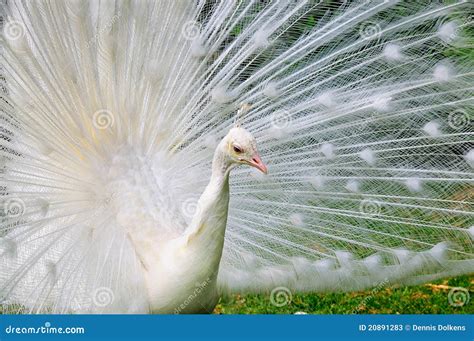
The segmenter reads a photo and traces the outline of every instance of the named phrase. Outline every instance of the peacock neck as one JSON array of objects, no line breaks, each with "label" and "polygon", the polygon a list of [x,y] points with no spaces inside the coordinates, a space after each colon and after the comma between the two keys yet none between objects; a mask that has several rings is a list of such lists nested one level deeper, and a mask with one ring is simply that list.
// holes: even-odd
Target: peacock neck
[{"label": "peacock neck", "polygon": [[213,159],[212,168],[212,172],[210,181],[204,193],[208,190],[211,191],[215,191],[216,200],[219,195],[229,191],[229,176],[230,172],[233,167],[226,159],[222,152],[216,152]]},{"label": "peacock neck", "polygon": [[213,250],[219,255],[219,260],[222,251],[228,210],[229,198],[229,175],[233,165],[226,159],[225,153],[221,152],[222,148],[221,144],[217,149],[213,159],[211,179],[205,189],[198,202],[198,209],[187,231],[186,242]]}]

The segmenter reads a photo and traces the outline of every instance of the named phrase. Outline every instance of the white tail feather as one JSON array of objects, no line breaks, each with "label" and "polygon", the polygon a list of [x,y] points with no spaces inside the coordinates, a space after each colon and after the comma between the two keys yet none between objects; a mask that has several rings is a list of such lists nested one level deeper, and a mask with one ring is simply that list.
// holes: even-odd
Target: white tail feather
[{"label": "white tail feather", "polygon": [[[149,304],[142,272],[146,262],[136,252],[130,234],[146,235],[158,228],[164,239],[181,234],[190,222],[196,201],[209,180],[213,149],[235,121],[235,114],[244,102],[250,109],[238,120],[257,137],[262,157],[268,161],[270,175],[264,177],[244,168],[234,171],[231,180],[231,199],[224,251],[219,272],[220,290],[263,291],[282,285],[297,291],[359,290],[386,281],[409,284],[446,276],[474,272],[473,227],[473,61],[460,56],[446,57],[445,51],[463,42],[462,31],[473,23],[464,17],[466,2],[425,6],[412,2],[363,2],[339,8],[305,1],[286,2],[138,1],[99,1],[10,1],[3,30],[1,63],[7,89],[0,100],[3,214],[0,229],[0,301],[12,312],[148,312]],[[316,24],[304,27],[312,19]]]}]

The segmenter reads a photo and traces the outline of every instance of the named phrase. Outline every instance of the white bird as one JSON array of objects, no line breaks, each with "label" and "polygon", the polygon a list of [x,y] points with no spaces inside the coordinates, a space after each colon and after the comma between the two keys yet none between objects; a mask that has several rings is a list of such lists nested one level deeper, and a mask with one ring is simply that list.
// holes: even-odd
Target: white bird
[{"label": "white bird", "polygon": [[[261,160],[256,148],[256,143],[252,135],[242,128],[233,128],[219,144],[213,158],[211,178],[209,183],[197,203],[197,211],[183,235],[173,239],[161,241],[162,237],[161,231],[154,226],[146,235],[141,231],[136,235],[130,235],[130,239],[143,267],[149,302],[151,311],[160,313],[187,312],[211,312],[218,301],[216,282],[219,264],[222,255],[229,202],[229,174],[232,168],[240,164],[250,165],[265,173],[267,169]],[[201,287],[195,299],[186,304],[183,300],[195,291],[197,287]],[[166,223],[173,226],[173,220]],[[137,221],[131,221],[132,225]]]},{"label": "white bird", "polygon": [[[359,1],[340,5],[307,1],[167,1],[163,0],[29,1],[14,0],[2,7],[0,120],[1,148],[0,302],[3,313],[186,313],[211,312],[221,294],[232,292],[312,292],[349,291],[391,284],[406,285],[474,272],[473,147],[473,61],[464,56],[470,19],[467,1],[444,4],[386,1]],[[256,140],[267,170],[257,151]]]}]

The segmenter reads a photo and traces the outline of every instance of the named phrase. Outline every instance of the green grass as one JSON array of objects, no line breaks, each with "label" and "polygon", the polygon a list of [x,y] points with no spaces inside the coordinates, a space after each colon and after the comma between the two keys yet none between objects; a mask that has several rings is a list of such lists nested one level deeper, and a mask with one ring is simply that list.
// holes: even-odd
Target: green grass
[{"label": "green grass", "polygon": [[[289,303],[279,307],[272,304],[270,300],[270,294],[248,295],[235,295],[222,298],[214,310],[214,314],[293,314],[297,312],[303,312],[309,314],[444,314],[474,314],[474,275],[446,279],[423,285],[406,287],[392,287],[378,288],[361,292],[347,293],[312,294],[294,294]],[[452,306],[448,300],[448,294],[453,287],[461,287],[469,290],[470,298],[463,306]],[[0,305],[0,316],[3,312]]]},{"label": "green grass", "polygon": [[[293,294],[290,303],[279,307],[272,304],[270,300],[270,294],[248,295],[238,295],[222,298],[213,312],[217,314],[293,314],[297,312],[304,312],[310,314],[440,314],[474,314],[474,275],[441,280],[424,285],[405,287],[389,287],[370,290],[362,292],[348,293],[313,294]],[[460,287],[468,289],[470,293],[470,300],[462,306],[452,306],[448,300],[448,294],[452,287]]]}]

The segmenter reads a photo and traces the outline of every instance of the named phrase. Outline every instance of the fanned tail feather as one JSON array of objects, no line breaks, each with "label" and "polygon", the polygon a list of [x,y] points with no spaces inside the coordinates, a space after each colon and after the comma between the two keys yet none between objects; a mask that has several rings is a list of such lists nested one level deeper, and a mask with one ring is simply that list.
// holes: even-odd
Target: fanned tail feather
[{"label": "fanned tail feather", "polygon": [[[3,29],[1,65],[6,87],[0,102],[3,213],[0,229],[0,300],[9,312],[145,312],[149,310],[142,270],[144,262],[136,253],[127,228],[138,215],[145,221],[175,221],[178,229],[162,233],[179,235],[190,221],[188,206],[197,200],[209,179],[213,150],[235,121],[237,110],[245,103],[251,108],[241,118],[241,124],[258,138],[260,154],[268,162],[270,175],[264,176],[244,168],[234,171],[231,180],[231,204],[219,280],[222,291],[265,291],[281,285],[297,291],[357,290],[388,282],[410,284],[446,276],[474,272],[473,166],[474,162],[472,118],[474,92],[472,60],[457,51],[468,39],[462,34],[472,26],[465,1],[445,5],[414,2],[370,1],[338,6],[308,1],[240,1],[104,1],[13,1],[4,9],[7,14]],[[146,183],[153,191],[132,195],[135,183]]]}]

